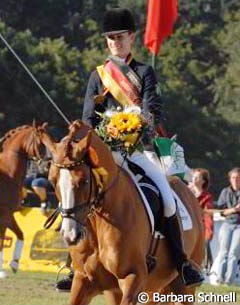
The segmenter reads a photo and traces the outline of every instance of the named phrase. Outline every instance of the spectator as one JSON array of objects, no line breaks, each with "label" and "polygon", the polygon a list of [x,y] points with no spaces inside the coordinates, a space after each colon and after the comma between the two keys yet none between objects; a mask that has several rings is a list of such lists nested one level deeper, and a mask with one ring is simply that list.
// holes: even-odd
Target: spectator
[{"label": "spectator", "polygon": [[188,185],[193,192],[195,196],[196,196],[203,211],[203,219],[205,231],[205,253],[204,268],[208,274],[212,265],[213,261],[210,245],[210,241],[212,240],[213,236],[213,229],[214,225],[212,208],[213,210],[213,196],[208,190],[210,182],[210,175],[208,170],[199,168],[193,170],[192,177],[192,182]]},{"label": "spectator", "polygon": [[[26,177],[24,181],[23,195],[23,199],[26,199],[27,195],[27,190],[32,190],[36,194],[39,199],[41,208],[44,215],[50,208],[55,208],[57,204],[56,199],[54,195],[54,190],[51,184],[48,180],[48,160],[51,159],[50,152],[46,150],[46,154],[44,158],[40,163],[30,160],[28,166],[27,173]],[[52,126],[48,128],[50,134],[54,141],[59,142],[67,133],[69,129],[58,126]],[[48,197],[51,197],[52,202],[49,201]]]},{"label": "spectator", "polygon": [[233,284],[235,277],[235,270],[236,272],[238,258],[240,254],[240,168],[236,167],[231,170],[228,174],[230,185],[222,190],[218,200],[217,207],[223,209],[221,215],[225,217],[225,219],[219,231],[219,264],[217,270],[217,283],[219,284],[224,283],[228,285]]},{"label": "spectator", "polygon": [[53,189],[51,183],[47,180],[48,174],[48,161],[44,161],[44,160],[39,163],[32,160],[30,160],[29,163],[26,177],[23,184],[24,188],[29,190],[33,190],[34,192],[38,197],[40,202],[40,206],[44,214],[51,208],[51,204],[47,199],[47,194],[49,191],[53,191]]}]

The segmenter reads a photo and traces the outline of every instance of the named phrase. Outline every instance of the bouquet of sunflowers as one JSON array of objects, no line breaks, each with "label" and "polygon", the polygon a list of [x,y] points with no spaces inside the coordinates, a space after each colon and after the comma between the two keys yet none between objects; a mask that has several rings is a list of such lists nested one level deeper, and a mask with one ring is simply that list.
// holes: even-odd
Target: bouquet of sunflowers
[{"label": "bouquet of sunflowers", "polygon": [[108,110],[104,113],[97,113],[102,119],[100,123],[96,128],[96,132],[104,142],[110,146],[111,150],[119,151],[123,154],[131,154],[137,149],[142,150],[141,138],[143,134],[146,124],[144,119],[141,113],[141,109],[137,106],[130,106],[125,108],[122,110]]}]

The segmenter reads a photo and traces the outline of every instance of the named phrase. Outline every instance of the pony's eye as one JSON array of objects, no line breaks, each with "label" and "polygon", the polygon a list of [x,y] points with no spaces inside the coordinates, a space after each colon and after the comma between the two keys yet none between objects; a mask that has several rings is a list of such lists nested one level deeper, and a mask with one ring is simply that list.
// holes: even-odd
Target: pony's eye
[{"label": "pony's eye", "polygon": [[85,178],[82,178],[78,180],[78,185],[81,185],[79,184],[83,185],[87,185],[89,182],[89,180]]}]

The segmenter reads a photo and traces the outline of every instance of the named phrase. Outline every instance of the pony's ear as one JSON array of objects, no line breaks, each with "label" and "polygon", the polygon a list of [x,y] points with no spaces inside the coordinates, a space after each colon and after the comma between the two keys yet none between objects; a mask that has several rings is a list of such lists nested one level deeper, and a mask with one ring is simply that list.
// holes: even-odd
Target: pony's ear
[{"label": "pony's ear", "polygon": [[90,146],[92,138],[92,130],[89,130],[85,138],[86,138],[86,148],[87,150]]},{"label": "pony's ear", "polygon": [[88,131],[86,136],[81,140],[78,142],[78,146],[79,150],[88,150],[88,149],[90,146],[92,138],[92,131],[90,131],[92,130]]},{"label": "pony's ear", "polygon": [[41,141],[45,146],[51,153],[52,154],[54,154],[56,151],[56,144],[58,143],[54,142],[54,141],[47,131],[43,129],[43,126],[41,126],[42,130],[41,128],[41,136],[40,134]]},{"label": "pony's ear", "polygon": [[48,132],[47,128],[49,123],[45,122],[43,124],[37,127],[35,126],[40,137],[41,141],[49,151],[53,154],[55,152],[56,148],[56,144]]},{"label": "pony's ear", "polygon": [[69,135],[72,140],[74,138],[81,127],[82,126],[82,122],[79,120],[75,120],[74,122],[70,124],[69,129]]},{"label": "pony's ear", "polygon": [[88,150],[88,160],[90,164],[93,168],[98,168],[99,166],[99,158],[97,153],[95,149],[91,146],[90,146]]},{"label": "pony's ear", "polygon": [[48,126],[48,122],[44,122],[41,126],[44,130],[46,130]]},{"label": "pony's ear", "polygon": [[76,154],[77,158],[81,158],[88,150],[90,146],[92,137],[92,131],[88,131],[86,136],[77,143],[76,150]]},{"label": "pony's ear", "polygon": [[90,164],[93,168],[95,168],[99,167],[99,158],[97,153],[95,149],[91,146],[92,134],[92,130],[89,130],[85,138],[85,149],[87,150],[87,154],[88,160]]},{"label": "pony's ear", "polygon": [[36,128],[37,127],[36,120],[37,119],[33,119],[33,123],[32,124],[33,128]]}]

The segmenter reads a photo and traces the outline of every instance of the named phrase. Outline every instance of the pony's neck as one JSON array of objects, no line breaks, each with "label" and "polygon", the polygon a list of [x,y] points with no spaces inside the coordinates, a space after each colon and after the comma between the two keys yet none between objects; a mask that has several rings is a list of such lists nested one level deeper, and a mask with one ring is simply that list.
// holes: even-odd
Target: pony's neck
[{"label": "pony's neck", "polygon": [[95,214],[95,220],[92,221],[92,227],[94,231],[104,232],[106,228],[112,227],[113,226],[121,231],[126,231],[131,230],[132,226],[134,226],[136,221],[142,219],[140,218],[146,217],[145,214],[144,208],[138,193],[131,180],[123,170],[119,170],[117,174],[117,179],[113,186],[107,191],[100,206],[100,209],[97,210]]},{"label": "pony's neck", "polygon": [[27,161],[26,155],[21,152],[22,151],[9,150],[7,151],[2,153],[1,158],[1,164],[2,164],[1,168],[2,172],[5,172],[9,177],[14,178],[20,181],[22,180],[26,173]]},{"label": "pony's neck", "polygon": [[7,144],[4,148],[2,153],[1,160],[2,168],[5,173],[9,175],[9,177],[15,178],[18,180],[22,180],[26,173],[27,161],[27,153],[24,148],[26,133],[22,134],[14,134],[13,133],[12,138],[9,139]]},{"label": "pony's neck", "polygon": [[14,133],[8,138],[6,139],[6,143],[3,144],[3,153],[10,151],[21,154],[25,154],[26,153],[24,147],[25,139],[27,135],[28,137],[28,133],[26,133],[26,129],[22,129],[24,130],[19,130],[18,132]]},{"label": "pony's neck", "polygon": [[118,168],[114,160],[112,153],[107,145],[102,142],[99,137],[94,134],[93,137],[91,144],[96,151],[99,159],[99,166],[102,167],[108,172],[109,176],[108,187],[112,184],[118,173]]}]

